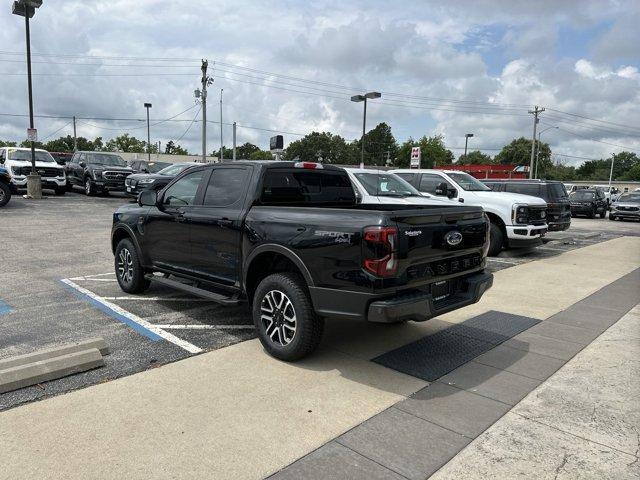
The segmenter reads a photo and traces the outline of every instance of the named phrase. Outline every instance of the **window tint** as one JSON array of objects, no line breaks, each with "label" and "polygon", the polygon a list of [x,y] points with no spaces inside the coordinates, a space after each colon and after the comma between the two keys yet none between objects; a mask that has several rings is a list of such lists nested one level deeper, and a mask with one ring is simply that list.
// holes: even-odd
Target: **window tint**
[{"label": "window tint", "polygon": [[566,189],[565,188],[563,184],[559,183],[552,183],[548,185],[548,187],[551,198],[556,199],[566,199],[567,195]]},{"label": "window tint", "polygon": [[205,172],[201,170],[186,175],[168,188],[163,197],[163,204],[167,206],[173,206],[177,207],[193,205],[200,182]]},{"label": "window tint", "polygon": [[214,170],[208,184],[204,200],[204,204],[210,206],[226,206],[234,204],[243,197],[245,193],[250,170],[242,168],[219,168]]},{"label": "window tint", "polygon": [[397,175],[405,180],[411,183],[412,185],[416,175],[415,173],[396,173],[396,175]]},{"label": "window tint", "polygon": [[441,176],[434,174],[422,174],[418,190],[429,193],[435,195],[437,187],[442,183],[447,183],[448,188],[453,188],[453,186]]},{"label": "window tint", "polygon": [[535,184],[506,183],[506,192],[516,193],[538,197],[541,197],[540,186],[541,185]]},{"label": "window tint", "polygon": [[356,199],[354,191],[348,176],[345,171],[338,171],[291,169],[270,169],[265,173],[261,202],[268,204],[355,204]]}]

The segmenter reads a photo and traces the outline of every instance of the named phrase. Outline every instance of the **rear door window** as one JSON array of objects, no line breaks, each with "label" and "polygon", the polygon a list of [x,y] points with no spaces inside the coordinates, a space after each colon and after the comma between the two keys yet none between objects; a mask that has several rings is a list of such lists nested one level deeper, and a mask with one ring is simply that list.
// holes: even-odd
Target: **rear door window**
[{"label": "rear door window", "polygon": [[541,186],[538,184],[529,184],[511,183],[506,184],[506,191],[512,193],[516,193],[538,197],[542,197],[543,195],[541,192]]},{"label": "rear door window", "polygon": [[261,204],[280,204],[299,205],[310,204],[333,205],[353,205],[356,201],[355,193],[348,176],[345,171],[333,170],[280,169],[268,169],[264,176],[261,198]]},{"label": "rear door window", "polygon": [[233,205],[242,199],[247,189],[248,181],[250,172],[248,168],[217,168],[212,173],[206,191],[204,199],[204,205],[219,207]]}]

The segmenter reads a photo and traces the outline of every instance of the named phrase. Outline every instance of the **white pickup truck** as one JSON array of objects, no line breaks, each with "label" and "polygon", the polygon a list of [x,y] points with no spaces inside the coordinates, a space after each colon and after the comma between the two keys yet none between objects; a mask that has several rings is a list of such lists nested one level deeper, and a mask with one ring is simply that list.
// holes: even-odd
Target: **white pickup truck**
[{"label": "white pickup truck", "polygon": [[[12,188],[17,189],[22,188],[26,188],[27,182],[27,175],[30,174],[32,166],[31,161],[31,149],[18,147],[2,147],[0,150],[0,165],[4,166],[8,171],[11,178]],[[35,162],[36,172],[41,176],[42,188],[54,190],[56,195],[64,195],[66,188],[66,178],[63,166],[56,163],[54,159],[47,151],[40,149],[35,149]]]},{"label": "white pickup truck", "polygon": [[452,202],[483,207],[491,222],[491,226],[489,255],[495,256],[504,248],[530,247],[542,244],[542,237],[547,233],[546,214],[547,202],[541,198],[519,194],[503,192],[494,192],[482,183],[467,173],[456,171],[425,169],[400,169],[393,172],[407,181],[423,194],[434,195]]},{"label": "white pickup truck", "polygon": [[408,182],[402,178],[389,171],[357,168],[345,168],[344,170],[347,172],[360,203],[365,204],[395,204],[418,205],[447,205],[446,199],[438,198],[428,194],[420,192]]}]

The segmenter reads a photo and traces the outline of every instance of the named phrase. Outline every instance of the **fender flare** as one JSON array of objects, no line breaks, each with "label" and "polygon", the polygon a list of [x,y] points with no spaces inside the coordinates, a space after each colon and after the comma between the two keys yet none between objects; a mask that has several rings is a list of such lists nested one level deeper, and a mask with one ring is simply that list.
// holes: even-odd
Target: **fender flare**
[{"label": "fender flare", "polygon": [[130,238],[133,242],[139,257],[141,260],[144,258],[137,238],[135,234],[129,225],[123,224],[117,224],[113,229],[111,235],[111,239],[112,253],[115,254],[115,249],[117,245],[115,245],[113,240],[115,235],[118,231],[125,231]]},{"label": "fender flare", "polygon": [[246,258],[243,264],[243,288],[246,292],[246,274],[253,260],[259,255],[265,253],[276,253],[284,256],[294,263],[302,274],[309,287],[315,286],[310,272],[304,263],[297,254],[288,248],[278,244],[262,244],[253,250]]}]

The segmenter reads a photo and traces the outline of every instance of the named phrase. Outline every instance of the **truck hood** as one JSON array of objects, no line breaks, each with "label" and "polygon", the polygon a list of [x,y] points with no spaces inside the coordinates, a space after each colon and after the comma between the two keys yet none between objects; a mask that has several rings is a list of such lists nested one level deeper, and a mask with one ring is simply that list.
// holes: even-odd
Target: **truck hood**
[{"label": "truck hood", "polygon": [[389,204],[414,205],[429,205],[444,206],[450,204],[445,200],[439,199],[432,197],[427,198],[423,196],[399,197],[383,196],[373,197],[378,198],[382,203]]},{"label": "truck hood", "polygon": [[96,164],[88,164],[87,167],[92,169],[95,170],[110,171],[121,172],[125,172],[132,173],[133,169],[129,167],[110,166],[106,165]]},{"label": "truck hood", "polygon": [[164,180],[170,181],[173,177],[171,176],[156,174],[151,174],[140,173],[136,174],[133,174],[128,177],[131,180],[139,181],[143,179]]},{"label": "truck hood", "polygon": [[636,207],[636,208],[640,207],[640,202],[614,202],[611,206],[615,208],[620,207]]},{"label": "truck hood", "polygon": [[546,206],[547,202],[541,198],[527,195],[505,192],[483,191],[481,192],[472,192],[482,203],[504,206],[511,208],[512,205],[517,203],[521,204]]},{"label": "truck hood", "polygon": [[[54,168],[59,170],[64,171],[64,167],[55,162],[48,162],[36,161],[35,164],[36,168]],[[12,160],[7,160],[7,162],[10,166],[21,167],[27,167],[31,166],[31,161],[14,160],[10,159]]]}]

